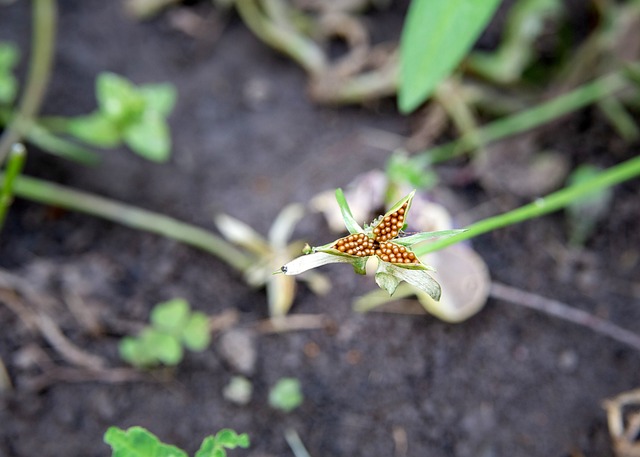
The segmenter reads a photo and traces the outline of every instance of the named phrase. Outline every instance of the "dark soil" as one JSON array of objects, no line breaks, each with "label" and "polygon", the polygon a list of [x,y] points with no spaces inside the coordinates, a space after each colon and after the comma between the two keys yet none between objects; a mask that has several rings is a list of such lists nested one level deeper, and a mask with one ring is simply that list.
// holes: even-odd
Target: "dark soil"
[{"label": "dark soil", "polygon": [[[451,326],[432,317],[375,313],[360,315],[351,310],[352,298],[372,288],[372,279],[346,274],[348,267],[323,268],[334,286],[329,296],[317,297],[300,287],[292,313],[325,313],[334,324],[329,329],[257,336],[258,363],[251,377],[256,392],[249,406],[236,406],[221,397],[223,388],[235,373],[222,359],[217,341],[203,354],[190,353],[175,370],[155,372],[139,382],[117,383],[98,381],[71,382],[28,363],[41,348],[57,366],[69,366],[36,332],[30,331],[8,307],[0,305],[0,354],[15,388],[0,395],[0,456],[108,456],[110,451],[101,439],[108,426],[144,426],[164,440],[194,452],[203,437],[226,426],[251,435],[251,448],[232,455],[292,456],[282,432],[295,428],[312,456],[613,456],[601,400],[639,386],[640,353],[586,329],[491,298],[483,311],[465,323]],[[290,202],[306,202],[318,192],[345,185],[359,173],[384,166],[388,152],[360,141],[361,128],[376,128],[404,135],[409,134],[409,121],[396,113],[392,100],[365,108],[326,108],[313,105],[305,95],[305,75],[293,63],[266,48],[235,18],[223,19],[219,39],[195,39],[171,28],[168,14],[146,23],[135,23],[124,16],[120,1],[61,1],[55,73],[42,113],[64,115],[87,113],[94,108],[93,82],[98,72],[110,70],[139,83],[170,81],[179,89],[179,104],[171,118],[175,148],[170,164],[153,165],[124,150],[107,152],[98,168],[81,167],[32,150],[26,173],[161,212],[211,229],[215,212],[228,212],[265,234],[278,211]],[[113,367],[122,365],[116,352],[123,321],[144,322],[153,304],[181,295],[196,308],[210,314],[239,309],[241,328],[267,316],[266,294],[250,289],[238,274],[214,257],[169,240],[85,216],[17,200],[0,240],[0,267],[23,278],[47,296],[62,303],[74,295],[98,312],[105,331],[92,336],[61,307],[58,323],[69,338],[84,349],[107,358]],[[567,250],[565,219],[559,213],[483,236],[472,244],[488,263],[492,279],[571,304],[609,319],[630,330],[640,332],[640,186],[637,181],[617,187],[610,214],[580,254]],[[585,110],[552,129],[544,139],[576,164],[587,162],[606,167],[632,156],[640,145],[623,144],[596,110]],[[300,378],[305,397],[304,405],[286,416],[267,407],[268,388],[285,375]],[[0,39],[16,41],[26,53],[29,41],[29,2],[0,7]],[[317,214],[300,224],[297,236],[316,246],[334,238]],[[466,209],[494,197],[475,185],[451,189]],[[373,15],[367,20],[397,34],[404,13],[400,6]],[[266,87],[266,97],[256,101],[248,92],[253,83]],[[195,11],[204,16],[213,13],[209,4],[198,4]],[[45,382],[35,391],[34,380]]]}]

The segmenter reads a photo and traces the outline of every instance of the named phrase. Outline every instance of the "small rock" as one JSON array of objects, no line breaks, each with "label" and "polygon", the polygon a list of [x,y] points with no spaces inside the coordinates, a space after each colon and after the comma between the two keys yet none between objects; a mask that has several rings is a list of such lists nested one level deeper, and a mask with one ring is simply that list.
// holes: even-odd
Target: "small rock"
[{"label": "small rock", "polygon": [[255,372],[255,368],[257,356],[255,345],[255,339],[252,333],[246,330],[234,329],[226,332],[222,335],[219,341],[219,350],[221,355],[228,364],[235,370],[245,375],[250,375]]},{"label": "small rock", "polygon": [[558,367],[562,372],[567,373],[572,373],[576,371],[579,362],[579,358],[576,352],[572,350],[565,350],[560,353],[557,361]]}]

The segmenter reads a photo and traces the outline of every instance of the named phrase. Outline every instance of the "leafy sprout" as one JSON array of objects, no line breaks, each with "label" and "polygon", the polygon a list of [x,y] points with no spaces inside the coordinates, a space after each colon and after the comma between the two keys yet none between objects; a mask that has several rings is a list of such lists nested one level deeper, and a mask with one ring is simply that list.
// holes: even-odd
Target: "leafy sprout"
[{"label": "leafy sprout", "polygon": [[286,413],[289,413],[301,405],[303,401],[303,395],[301,391],[300,381],[295,378],[282,378],[270,389],[268,400],[271,407],[278,409]]},{"label": "leafy sprout", "polygon": [[9,105],[14,101],[18,88],[17,80],[13,74],[13,70],[18,61],[19,54],[16,46],[10,43],[0,42],[0,105]]},{"label": "leafy sprout", "polygon": [[194,351],[201,351],[208,347],[210,340],[209,324],[206,315],[200,312],[192,312],[188,303],[185,299],[176,298],[155,306],[151,313],[151,326],[146,327],[138,337],[126,337],[121,340],[119,347],[121,357],[126,361],[137,367],[149,367],[160,364],[177,365],[183,358],[183,346]]},{"label": "leafy sprout", "polygon": [[307,249],[306,254],[293,260],[282,267],[280,272],[286,275],[296,275],[325,264],[334,263],[350,263],[357,274],[366,274],[365,268],[368,258],[377,258],[378,264],[375,278],[377,285],[392,295],[401,281],[405,281],[428,295],[434,300],[439,301],[441,294],[440,286],[427,271],[434,269],[422,263],[411,248],[415,245],[431,238],[452,236],[465,230],[449,230],[433,232],[422,232],[407,236],[402,236],[407,224],[407,217],[415,191],[412,192],[394,205],[388,212],[374,220],[371,224],[361,227],[355,220],[341,189],[336,189],[336,197],[346,227],[350,234],[325,245]]},{"label": "leafy sprout", "polygon": [[126,79],[113,73],[106,72],[99,75],[96,82],[96,96],[98,104],[98,110],[90,114],[69,119],[61,118],[46,119],[45,123],[50,127],[60,130],[87,144],[98,147],[111,148],[124,143],[136,153],[149,160],[160,162],[168,160],[171,148],[170,132],[167,119],[175,104],[176,96],[175,88],[170,84],[150,84],[137,86]]},{"label": "leafy sprout", "polygon": [[[178,447],[161,442],[155,435],[142,427],[135,426],[125,430],[115,427],[110,427],[104,435],[104,441],[112,447],[112,457],[188,457],[187,453]],[[230,429],[224,429],[205,438],[194,457],[226,457],[227,449],[248,448],[250,443],[247,434],[239,434]]]}]

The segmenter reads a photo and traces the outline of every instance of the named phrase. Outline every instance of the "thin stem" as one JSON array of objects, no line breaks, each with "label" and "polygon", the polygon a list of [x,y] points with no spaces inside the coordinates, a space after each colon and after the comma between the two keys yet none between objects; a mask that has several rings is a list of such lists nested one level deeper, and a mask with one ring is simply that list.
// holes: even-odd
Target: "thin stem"
[{"label": "thin stem", "polygon": [[527,292],[502,284],[496,282],[492,282],[491,287],[491,296],[495,298],[533,309],[547,314],[585,327],[623,343],[637,350],[640,350],[640,335],[620,327],[607,320],[598,317],[585,311],[577,309],[558,301]]},{"label": "thin stem", "polygon": [[[112,200],[34,178],[21,176],[15,179],[14,192],[16,196],[41,203],[100,217],[137,229],[165,236],[203,250],[216,256],[238,270],[243,271],[253,263],[252,259],[219,237],[204,229],[180,221],[173,218]],[[6,176],[0,172],[0,183],[5,182]]]},{"label": "thin stem", "polygon": [[621,71],[597,79],[581,86],[565,94],[513,115],[494,121],[479,129],[471,132],[454,141],[428,150],[416,155],[412,160],[415,166],[422,167],[435,163],[441,162],[469,152],[476,148],[480,144],[485,144],[533,129],[567,114],[589,105],[624,88],[627,82]]},{"label": "thin stem", "polygon": [[0,165],[4,162],[14,143],[20,142],[26,134],[30,124],[40,108],[48,84],[53,58],[57,12],[55,0],[33,0],[32,48],[29,73],[24,92],[17,112],[10,123],[6,128],[0,140]]},{"label": "thin stem", "polygon": [[19,176],[23,169],[26,156],[26,151],[24,147],[21,143],[15,143],[9,155],[5,173],[7,179],[4,179],[0,188],[0,231],[1,231],[5,221],[6,215],[13,200],[13,189],[16,178]]},{"label": "thin stem", "polygon": [[414,251],[416,255],[421,256],[444,248],[454,244],[503,227],[541,216],[561,209],[581,198],[591,193],[599,191],[636,177],[640,175],[640,155],[621,163],[600,173],[592,179],[560,190],[514,210],[479,221],[469,226],[465,232],[424,245],[416,247]]}]

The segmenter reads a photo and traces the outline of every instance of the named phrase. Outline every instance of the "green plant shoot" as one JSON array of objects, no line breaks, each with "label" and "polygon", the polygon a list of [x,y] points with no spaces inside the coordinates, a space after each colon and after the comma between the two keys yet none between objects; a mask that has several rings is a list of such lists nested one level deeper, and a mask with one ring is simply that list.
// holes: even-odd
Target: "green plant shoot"
[{"label": "green plant shoot", "polygon": [[428,273],[432,268],[422,263],[412,250],[412,246],[429,239],[455,235],[465,230],[449,230],[433,232],[424,232],[402,237],[402,231],[407,225],[407,217],[415,191],[412,192],[394,205],[386,214],[377,218],[370,224],[362,228],[354,219],[341,189],[336,189],[336,198],[341,210],[344,221],[350,235],[339,239],[320,247],[308,248],[305,255],[297,258],[282,267],[281,272],[287,275],[296,275],[325,264],[334,263],[350,263],[357,274],[366,274],[365,266],[370,257],[376,258],[378,263],[375,279],[379,287],[385,289],[391,296],[401,281],[409,283],[438,301],[441,294],[441,287]]},{"label": "green plant shoot", "polygon": [[469,50],[490,20],[501,0],[432,0],[428,1],[412,1],[402,31],[400,46],[400,82],[398,98],[400,112],[407,113],[413,111],[430,96],[440,82],[450,75]]},{"label": "green plant shoot", "polygon": [[[112,449],[112,457],[189,457],[186,452],[175,446],[163,443],[154,435],[142,427],[134,426],[125,431],[117,427],[110,427],[104,435],[104,440]],[[230,429],[222,429],[215,435],[210,435],[204,439],[194,457],[227,457],[226,449],[248,448],[250,443],[247,434],[238,434]]]},{"label": "green plant shoot", "polygon": [[151,367],[159,364],[172,365],[178,364],[183,358],[183,346],[194,351],[202,351],[210,344],[210,337],[208,320],[205,314],[198,312],[192,312],[187,300],[177,298],[172,300],[156,305],[151,313],[151,326],[146,327],[137,338],[126,337],[121,340],[119,347],[121,357],[126,361],[137,367]]},{"label": "green plant shoot", "polygon": [[166,119],[174,108],[176,97],[175,88],[169,84],[153,84],[136,86],[122,77],[112,73],[103,73],[98,76],[96,84],[96,95],[98,103],[98,110],[91,114],[70,119],[54,119],[54,125],[80,140],[93,146],[110,148],[115,147],[123,142],[139,155],[149,160],[163,162],[169,158],[171,146],[170,132]]},{"label": "green plant shoot", "polygon": [[273,386],[269,393],[268,401],[270,406],[286,413],[291,412],[302,404],[303,398],[299,380],[295,378],[282,378]]},{"label": "green plant shoot", "polygon": [[18,84],[17,80],[13,74],[13,70],[18,61],[19,55],[17,47],[10,43],[0,42],[0,106],[5,105],[9,105],[14,101],[18,88]]}]

